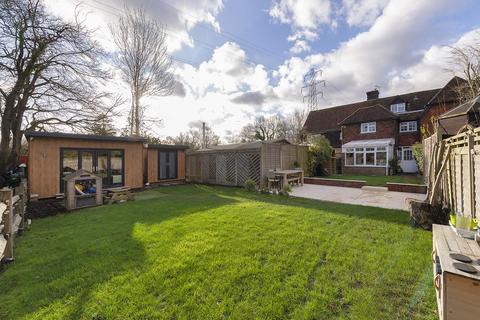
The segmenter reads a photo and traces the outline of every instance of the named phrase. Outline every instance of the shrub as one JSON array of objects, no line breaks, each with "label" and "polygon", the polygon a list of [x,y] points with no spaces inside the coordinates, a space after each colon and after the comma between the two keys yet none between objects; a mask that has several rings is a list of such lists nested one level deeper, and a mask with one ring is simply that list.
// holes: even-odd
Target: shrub
[{"label": "shrub", "polygon": [[417,142],[412,146],[412,150],[419,172],[423,174],[424,166],[424,153],[423,144],[419,142]]},{"label": "shrub", "polygon": [[308,170],[310,174],[314,175],[318,175],[324,173],[324,169],[331,159],[332,157],[333,149],[328,139],[322,135],[319,135],[311,138],[308,153]]},{"label": "shrub", "polygon": [[393,158],[389,160],[389,166],[393,175],[396,175],[402,173],[402,170],[399,164],[399,160],[395,155]]},{"label": "shrub", "polygon": [[293,163],[293,167],[296,168],[300,168],[300,165],[298,161],[296,159]]},{"label": "shrub", "polygon": [[251,179],[247,179],[244,184],[245,184],[245,188],[248,192],[252,192],[256,191],[256,183],[255,181]]}]

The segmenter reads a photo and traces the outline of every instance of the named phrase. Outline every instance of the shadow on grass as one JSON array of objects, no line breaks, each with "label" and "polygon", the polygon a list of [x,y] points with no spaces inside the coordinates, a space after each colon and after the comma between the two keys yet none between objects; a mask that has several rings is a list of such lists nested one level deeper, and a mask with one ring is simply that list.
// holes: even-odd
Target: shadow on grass
[{"label": "shadow on grass", "polygon": [[288,197],[276,195],[268,195],[255,193],[251,193],[239,188],[228,188],[216,187],[216,193],[222,197],[230,197],[234,196],[256,201],[273,204],[304,208],[318,211],[320,213],[325,212],[363,219],[368,219],[375,220],[407,226],[411,226],[409,215],[407,212],[401,210],[381,208],[377,207],[348,204],[296,197]]},{"label": "shadow on grass", "polygon": [[[137,201],[116,205],[97,207],[35,221],[32,227],[17,243],[15,263],[7,267],[0,277],[0,319],[33,318],[41,318],[75,319],[85,316],[85,304],[90,302],[92,289],[125,272],[140,274],[144,268],[146,260],[145,243],[134,238],[134,228],[139,224],[151,225],[212,209],[233,203],[234,199],[220,197],[199,187],[193,194],[192,189],[179,187],[175,189],[156,189],[140,194]],[[101,318],[101,314],[88,316]]]}]

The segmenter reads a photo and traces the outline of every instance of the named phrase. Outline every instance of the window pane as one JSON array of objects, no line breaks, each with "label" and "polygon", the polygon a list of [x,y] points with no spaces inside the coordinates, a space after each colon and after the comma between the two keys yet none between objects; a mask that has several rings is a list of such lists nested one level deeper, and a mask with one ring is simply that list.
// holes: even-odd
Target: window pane
[{"label": "window pane", "polygon": [[377,147],[377,151],[385,151],[386,149],[386,147]]},{"label": "window pane", "polygon": [[375,151],[375,148],[373,148],[369,147],[371,148],[366,148],[366,151]]},{"label": "window pane", "polygon": [[112,184],[123,184],[123,156],[121,151],[116,150],[111,152],[111,168]]},{"label": "window pane", "polygon": [[170,152],[169,153],[169,173],[168,178],[171,179],[175,179],[176,177],[176,161],[175,163],[176,157],[176,151],[172,151]]},{"label": "window pane", "polygon": [[405,112],[405,103],[395,103],[397,104],[392,104],[390,108],[392,112],[398,113],[401,112]]},{"label": "window pane", "polygon": [[364,148],[356,148],[355,150],[358,152],[363,152],[364,150]]},{"label": "window pane", "polygon": [[410,149],[404,149],[403,152],[403,160],[407,161],[412,160],[414,160],[412,150]]},{"label": "window pane", "polygon": [[354,153],[347,153],[346,155],[345,164],[348,165],[354,165]]},{"label": "window pane", "polygon": [[376,155],[376,165],[379,166],[385,166],[387,161],[386,160],[386,152],[377,152]]},{"label": "window pane", "polygon": [[364,165],[364,153],[355,153],[355,165]]},{"label": "window pane", "polygon": [[366,154],[366,165],[371,165],[371,166],[375,165],[375,153],[369,153],[371,152],[367,153]]},{"label": "window pane", "polygon": [[108,176],[108,151],[98,151],[97,154],[97,164],[96,173],[102,178],[102,182],[104,186],[110,186],[110,184]]},{"label": "window pane", "polygon": [[78,170],[78,151],[76,150],[63,150],[63,158],[62,173],[62,177],[77,170]]},{"label": "window pane", "polygon": [[93,153],[89,151],[82,151],[81,155],[81,159],[82,169],[89,171],[89,172],[93,172]]}]

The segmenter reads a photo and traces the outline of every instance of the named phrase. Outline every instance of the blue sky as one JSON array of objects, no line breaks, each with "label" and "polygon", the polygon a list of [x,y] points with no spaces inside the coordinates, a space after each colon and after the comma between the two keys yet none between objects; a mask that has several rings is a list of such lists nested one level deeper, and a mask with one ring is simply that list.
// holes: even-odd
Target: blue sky
[{"label": "blue sky", "polygon": [[[378,86],[382,96],[411,91],[441,87],[454,73],[446,69],[456,69],[449,59],[449,46],[478,43],[480,28],[479,16],[480,0],[273,0],[269,1],[239,0],[128,0],[128,7],[144,7],[150,16],[166,25],[169,50],[175,59],[174,71],[178,84],[177,94],[169,97],[149,97],[143,102],[148,105],[148,115],[159,120],[154,133],[160,136],[175,135],[204,120],[223,138],[237,132],[256,116],[278,113],[285,116],[297,109],[305,108],[300,91],[304,74],[313,67],[322,69],[326,85],[323,98],[319,102],[318,108],[364,100],[366,91]],[[97,28],[96,37],[107,50],[115,50],[108,29],[108,23],[112,23],[122,11],[123,0],[83,0],[80,6],[87,15],[89,26]],[[72,16],[76,2],[69,0],[45,0],[51,9],[67,19]],[[129,92],[121,80],[117,79],[109,85],[114,91]],[[116,120],[120,127],[126,122],[124,116]]]}]

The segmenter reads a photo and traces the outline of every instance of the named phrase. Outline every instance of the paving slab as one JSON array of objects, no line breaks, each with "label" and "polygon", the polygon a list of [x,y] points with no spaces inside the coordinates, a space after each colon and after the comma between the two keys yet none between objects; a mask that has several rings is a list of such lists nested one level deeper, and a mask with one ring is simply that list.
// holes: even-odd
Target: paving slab
[{"label": "paving slab", "polygon": [[370,188],[353,188],[305,184],[305,185],[292,188],[292,196],[319,200],[343,203],[359,205],[378,207],[390,209],[408,210],[406,199],[410,199],[425,200],[427,196],[423,194],[374,190]]}]

